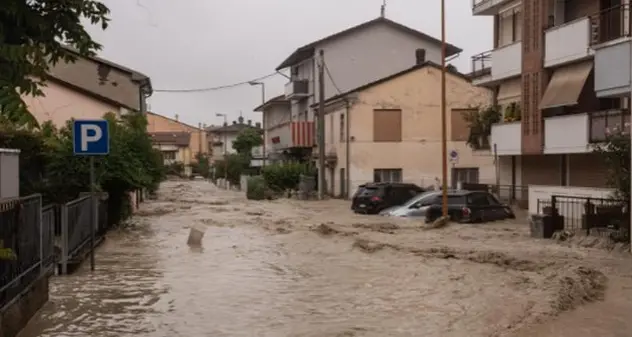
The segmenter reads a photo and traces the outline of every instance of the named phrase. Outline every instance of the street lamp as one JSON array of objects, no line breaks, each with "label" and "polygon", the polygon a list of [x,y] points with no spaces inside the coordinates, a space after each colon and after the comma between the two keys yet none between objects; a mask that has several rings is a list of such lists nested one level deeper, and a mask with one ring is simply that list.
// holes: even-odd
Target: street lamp
[{"label": "street lamp", "polygon": [[[264,137],[262,147],[263,158],[262,165],[264,168],[266,164],[266,128],[265,117],[265,113],[266,112],[262,111],[262,122],[264,133]],[[252,81],[248,83],[252,86],[256,86],[260,85],[261,87],[261,97],[262,105],[265,104],[265,83],[256,81]]]},{"label": "street lamp", "polygon": [[[224,129],[223,135],[224,134],[223,148],[224,162],[224,178],[226,181],[227,177],[227,138],[227,134]],[[217,118],[218,117],[223,117],[224,121],[224,126],[227,126],[227,115],[224,113],[216,113]]]}]

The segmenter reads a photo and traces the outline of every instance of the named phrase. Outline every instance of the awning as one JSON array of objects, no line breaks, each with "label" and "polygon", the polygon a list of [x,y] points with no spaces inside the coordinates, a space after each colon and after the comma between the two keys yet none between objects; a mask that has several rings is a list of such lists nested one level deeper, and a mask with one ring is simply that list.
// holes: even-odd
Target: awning
[{"label": "awning", "polygon": [[515,102],[519,102],[521,99],[521,78],[516,78],[511,80],[505,81],[500,85],[499,90],[497,97],[497,102],[499,106],[504,106],[511,103]]},{"label": "awning", "polygon": [[572,106],[577,104],[582,91],[593,67],[593,61],[588,61],[563,67],[555,71],[548,85],[540,103],[540,109],[546,109],[567,106]]}]

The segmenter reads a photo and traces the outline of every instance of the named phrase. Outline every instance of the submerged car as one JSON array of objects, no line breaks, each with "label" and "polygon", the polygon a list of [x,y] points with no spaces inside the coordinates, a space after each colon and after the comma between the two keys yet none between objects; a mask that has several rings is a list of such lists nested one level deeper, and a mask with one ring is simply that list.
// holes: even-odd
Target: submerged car
[{"label": "submerged car", "polygon": [[402,183],[368,183],[359,186],[352,199],[351,209],[356,213],[371,214],[377,214],[381,211],[387,208],[403,204],[419,194],[425,192],[422,188],[414,184]]},{"label": "submerged car", "polygon": [[[448,213],[452,221],[468,223],[511,219],[515,218],[515,215],[509,206],[501,203],[491,193],[478,191],[453,190],[448,192]],[[442,216],[442,191],[431,191],[419,195],[413,198],[401,206],[397,206],[385,209],[380,212],[380,215],[399,217],[424,217],[427,222],[431,222]]]}]

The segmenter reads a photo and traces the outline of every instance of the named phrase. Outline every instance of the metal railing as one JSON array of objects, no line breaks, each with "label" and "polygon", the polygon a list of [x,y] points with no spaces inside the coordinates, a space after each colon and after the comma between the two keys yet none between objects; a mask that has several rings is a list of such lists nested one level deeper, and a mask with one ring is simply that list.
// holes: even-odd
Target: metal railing
[{"label": "metal railing", "polygon": [[623,4],[606,9],[590,16],[591,38],[591,45],[600,44],[620,38],[630,36],[631,32],[631,20],[630,16],[632,12],[629,4]]},{"label": "metal railing", "polygon": [[629,135],[630,129],[630,111],[626,109],[613,109],[609,110],[589,113],[589,142],[594,143],[603,142],[607,140],[608,133],[618,129],[627,132]]},{"label": "metal railing", "polygon": [[563,217],[564,230],[570,231],[585,230],[587,235],[592,234],[596,234],[601,235],[606,234],[610,236],[615,233],[627,232],[629,236],[630,226],[629,206],[624,200],[587,197],[554,195],[549,199],[537,199],[537,213],[546,215]]},{"label": "metal railing", "polygon": [[8,200],[0,202],[0,240],[2,251],[2,257],[0,261],[0,308],[4,308],[30,288],[39,277],[48,273],[52,266],[53,246],[53,232],[54,228],[51,224],[49,212],[42,212],[42,195],[33,195],[26,197]]},{"label": "metal railing", "polygon": [[491,74],[492,60],[492,52],[491,50],[472,56],[471,60],[472,64],[472,71],[470,75],[472,77],[478,77],[487,75]]}]

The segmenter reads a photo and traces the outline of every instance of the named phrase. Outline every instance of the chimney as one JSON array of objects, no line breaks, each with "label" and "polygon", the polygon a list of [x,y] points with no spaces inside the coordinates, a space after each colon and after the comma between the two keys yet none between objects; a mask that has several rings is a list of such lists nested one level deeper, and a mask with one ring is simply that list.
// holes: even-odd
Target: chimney
[{"label": "chimney", "polygon": [[420,65],[426,62],[426,50],[424,49],[416,49],[415,53],[416,59],[416,65]]},{"label": "chimney", "polygon": [[256,122],[255,125],[256,128],[261,128],[261,123],[260,122]]},{"label": "chimney", "polygon": [[237,124],[237,121],[232,121],[232,124],[235,125]]},{"label": "chimney", "polygon": [[247,120],[247,124],[250,125],[252,125],[252,120],[248,119],[250,120]]},{"label": "chimney", "polygon": [[244,120],[244,119],[241,115],[238,119],[238,123],[241,124],[243,124]]},{"label": "chimney", "polygon": [[175,120],[178,121],[179,121],[179,115],[177,114],[175,114]]}]

